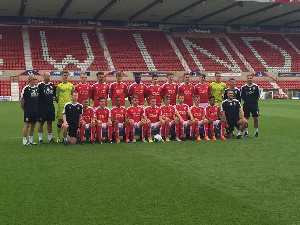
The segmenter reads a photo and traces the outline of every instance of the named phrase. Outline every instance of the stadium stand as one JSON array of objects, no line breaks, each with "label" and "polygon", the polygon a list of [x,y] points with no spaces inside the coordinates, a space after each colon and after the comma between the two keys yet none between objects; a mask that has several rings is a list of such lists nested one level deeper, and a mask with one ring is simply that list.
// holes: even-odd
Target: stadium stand
[{"label": "stadium stand", "polygon": [[11,96],[11,82],[8,80],[0,80],[0,96]]},{"label": "stadium stand", "polygon": [[277,84],[285,91],[287,90],[285,89],[300,89],[300,81],[298,80],[289,80],[285,81],[281,80],[277,80]]}]

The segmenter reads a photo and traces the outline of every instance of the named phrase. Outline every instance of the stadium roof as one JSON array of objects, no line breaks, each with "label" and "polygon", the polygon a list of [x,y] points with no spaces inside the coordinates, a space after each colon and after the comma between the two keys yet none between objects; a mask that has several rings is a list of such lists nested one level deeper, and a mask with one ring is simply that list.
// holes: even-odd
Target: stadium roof
[{"label": "stadium roof", "polygon": [[300,21],[299,17],[300,9],[300,4],[292,3],[280,3],[273,0],[259,0],[263,2],[247,1],[221,0],[1,0],[0,11],[0,16],[14,16],[37,17],[59,18],[78,19],[86,19],[144,21],[148,21],[179,24],[193,24],[218,25],[245,24],[244,25],[282,25],[300,26]]}]

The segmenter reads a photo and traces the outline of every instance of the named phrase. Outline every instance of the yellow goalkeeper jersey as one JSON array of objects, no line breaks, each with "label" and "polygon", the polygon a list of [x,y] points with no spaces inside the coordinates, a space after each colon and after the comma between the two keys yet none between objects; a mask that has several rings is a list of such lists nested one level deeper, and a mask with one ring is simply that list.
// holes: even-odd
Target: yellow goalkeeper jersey
[{"label": "yellow goalkeeper jersey", "polygon": [[215,105],[219,106],[220,107],[223,100],[223,94],[225,90],[227,87],[225,83],[221,82],[219,83],[213,82],[211,83],[210,84],[211,92],[212,94],[215,98]]},{"label": "yellow goalkeeper jersey", "polygon": [[56,99],[58,103],[59,106],[64,106],[66,103],[71,101],[71,95],[72,91],[74,88],[73,84],[68,82],[69,83],[59,83],[56,88]]}]

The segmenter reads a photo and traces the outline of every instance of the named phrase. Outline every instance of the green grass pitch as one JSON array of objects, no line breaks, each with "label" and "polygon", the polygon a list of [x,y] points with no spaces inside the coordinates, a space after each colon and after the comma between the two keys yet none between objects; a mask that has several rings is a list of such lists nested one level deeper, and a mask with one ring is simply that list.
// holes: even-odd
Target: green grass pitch
[{"label": "green grass pitch", "polygon": [[[13,102],[0,102],[0,109],[0,218],[1,224],[184,224],[280,224],[300,224],[300,138],[299,134],[300,120],[300,101],[292,100],[260,100],[260,139],[254,139],[253,119],[250,119],[249,138],[241,140],[234,139],[225,141],[195,142],[145,143],[90,145],[63,146],[63,144],[48,144],[44,135],[44,144],[40,146],[22,146],[23,115],[19,103]],[[34,138],[37,142],[37,131]]]}]

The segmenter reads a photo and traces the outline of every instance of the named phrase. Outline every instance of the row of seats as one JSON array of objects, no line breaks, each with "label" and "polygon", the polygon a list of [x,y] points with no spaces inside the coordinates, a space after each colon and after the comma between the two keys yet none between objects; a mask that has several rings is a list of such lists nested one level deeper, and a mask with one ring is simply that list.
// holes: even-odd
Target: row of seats
[{"label": "row of seats", "polygon": [[9,81],[4,80],[0,80],[0,96],[11,96],[11,82]]}]

